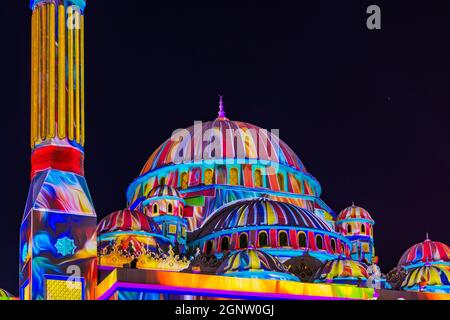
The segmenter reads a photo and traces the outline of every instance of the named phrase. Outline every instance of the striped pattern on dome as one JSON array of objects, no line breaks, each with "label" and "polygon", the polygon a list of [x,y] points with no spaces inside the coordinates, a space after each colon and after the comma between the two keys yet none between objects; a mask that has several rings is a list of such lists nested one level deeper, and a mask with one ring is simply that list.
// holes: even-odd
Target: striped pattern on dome
[{"label": "striped pattern on dome", "polygon": [[422,285],[431,286],[450,286],[450,269],[440,268],[436,266],[422,266],[422,267],[410,269],[408,273],[402,284],[402,288],[409,288]]},{"label": "striped pattern on dome", "polygon": [[285,266],[278,260],[274,257],[262,251],[254,249],[247,249],[235,253],[226,258],[217,271],[217,274],[223,275],[235,273],[240,272],[247,272],[251,271],[256,272],[267,271],[271,271],[284,273],[288,272]]},{"label": "striped pattern on dome", "polygon": [[[197,127],[192,126],[184,130],[176,137],[169,139],[160,146],[149,158],[141,173],[141,176],[149,172],[158,168],[173,164],[186,163],[204,160],[245,159],[271,161],[288,166],[303,172],[307,172],[302,162],[289,146],[266,130],[254,125],[242,122],[232,121],[225,118],[202,123],[200,130],[197,129],[198,133],[193,130]],[[214,149],[217,154],[211,154],[211,149]],[[209,155],[208,159],[204,159],[204,155]]]},{"label": "striped pattern on dome", "polygon": [[327,262],[321,272],[319,280],[324,280],[343,279],[347,278],[352,279],[365,279],[369,278],[366,267],[361,263],[353,260],[340,259],[336,259]]},{"label": "striped pattern on dome", "polygon": [[3,289],[0,289],[0,300],[3,299],[7,299],[15,297],[7,291]]},{"label": "striped pattern on dome", "polygon": [[438,262],[450,262],[450,248],[445,244],[427,239],[423,242],[417,244],[408,249],[402,256],[398,264],[399,266],[403,266],[412,265],[417,263]]},{"label": "striped pattern on dome", "polygon": [[182,199],[182,197],[179,191],[175,188],[170,186],[164,185],[160,185],[150,190],[150,191],[147,197],[147,199],[159,197],[173,197]]},{"label": "striped pattern on dome", "polygon": [[361,219],[368,220],[372,222],[374,222],[374,221],[368,211],[363,208],[353,205],[341,211],[336,220],[336,222],[337,222],[350,219]]},{"label": "striped pattern on dome", "polygon": [[289,203],[281,202],[263,198],[258,198],[254,199],[247,199],[233,203],[221,209],[214,214],[211,219],[207,221],[200,232],[199,237],[218,231],[232,228],[258,226],[290,226],[317,229],[327,231],[333,231],[327,223],[319,217],[305,209]]},{"label": "striped pattern on dome", "polygon": [[97,230],[98,234],[114,232],[119,231],[142,231],[152,233],[160,233],[159,227],[153,220],[153,219],[137,211],[132,211],[128,209],[118,211],[110,214],[99,222]]}]

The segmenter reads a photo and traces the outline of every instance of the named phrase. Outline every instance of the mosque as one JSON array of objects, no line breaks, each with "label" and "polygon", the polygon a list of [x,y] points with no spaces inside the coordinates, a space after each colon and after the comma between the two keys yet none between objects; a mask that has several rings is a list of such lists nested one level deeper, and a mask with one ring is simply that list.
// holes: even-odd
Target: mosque
[{"label": "mosque", "polygon": [[450,299],[450,247],[428,238],[405,251],[396,268],[383,275],[378,267],[374,237],[375,216],[354,203],[337,213],[321,199],[322,188],[319,182],[306,168],[295,152],[272,132],[251,124],[229,119],[221,96],[218,115],[212,119],[175,132],[153,152],[139,175],[129,185],[124,206],[98,222],[84,173],[84,20],[86,4],[84,0],[32,0],[31,185],[20,229],[20,298],[0,289],[0,299],[43,300],[198,300],[233,299]]}]

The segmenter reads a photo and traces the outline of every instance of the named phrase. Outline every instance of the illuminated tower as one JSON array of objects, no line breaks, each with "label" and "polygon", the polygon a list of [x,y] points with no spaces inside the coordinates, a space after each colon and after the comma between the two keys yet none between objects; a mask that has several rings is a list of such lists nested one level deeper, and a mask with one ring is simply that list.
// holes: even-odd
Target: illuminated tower
[{"label": "illuminated tower", "polygon": [[84,36],[84,10],[86,5],[84,0],[31,0],[32,12],[31,141],[31,184],[20,232],[20,295],[22,299],[42,300],[69,299],[94,299],[97,276],[96,230],[97,218],[84,176]]},{"label": "illuminated tower", "polygon": [[353,205],[341,211],[336,220],[336,224],[337,230],[352,242],[352,246],[351,255],[353,260],[362,261],[369,264],[376,261],[373,233],[373,227],[375,223],[368,211],[363,208]]}]

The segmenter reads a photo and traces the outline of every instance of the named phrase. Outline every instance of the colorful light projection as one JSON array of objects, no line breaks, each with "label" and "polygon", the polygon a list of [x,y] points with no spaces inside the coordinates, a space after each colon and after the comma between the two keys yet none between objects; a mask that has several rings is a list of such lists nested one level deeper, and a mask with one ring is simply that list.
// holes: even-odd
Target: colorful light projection
[{"label": "colorful light projection", "polygon": [[312,284],[290,281],[247,278],[242,278],[162,271],[130,270],[115,269],[100,283],[97,289],[97,299],[102,300],[116,300],[129,297],[136,298],[151,299],[155,298],[160,299],[183,299],[187,298],[198,299],[205,297],[212,299],[248,299],[252,300],[267,299],[293,299],[316,300],[343,299],[372,299],[375,293],[374,289],[346,285]]},{"label": "colorful light projection", "polygon": [[97,274],[96,215],[84,176],[84,103],[84,13],[85,1],[79,0],[57,1],[38,0],[31,1],[32,15],[31,140],[31,185],[21,227],[20,260],[20,297],[24,300],[65,299],[94,299]]}]

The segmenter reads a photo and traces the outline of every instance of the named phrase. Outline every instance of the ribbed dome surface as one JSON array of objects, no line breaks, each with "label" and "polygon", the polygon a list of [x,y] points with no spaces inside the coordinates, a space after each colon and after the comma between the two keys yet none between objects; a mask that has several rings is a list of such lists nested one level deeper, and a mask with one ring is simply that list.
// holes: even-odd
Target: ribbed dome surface
[{"label": "ribbed dome surface", "polygon": [[206,222],[198,236],[199,237],[223,230],[240,227],[263,226],[273,226],[277,225],[282,226],[290,226],[317,229],[325,231],[333,231],[329,225],[319,217],[305,209],[291,204],[272,200],[264,198],[257,198],[253,199],[239,201],[229,205],[216,212],[211,219]]},{"label": "ribbed dome surface", "polygon": [[[300,171],[306,172],[304,165],[292,149],[282,141],[275,137],[268,131],[257,126],[242,122],[229,120],[226,118],[219,118],[214,121],[205,122],[198,126],[192,126],[180,132],[176,137],[170,138],[165,142],[151,155],[143,169],[141,175],[145,174],[152,170],[172,164],[185,163],[204,160],[244,159],[270,161],[288,166]],[[186,154],[183,154],[183,149]]]}]

